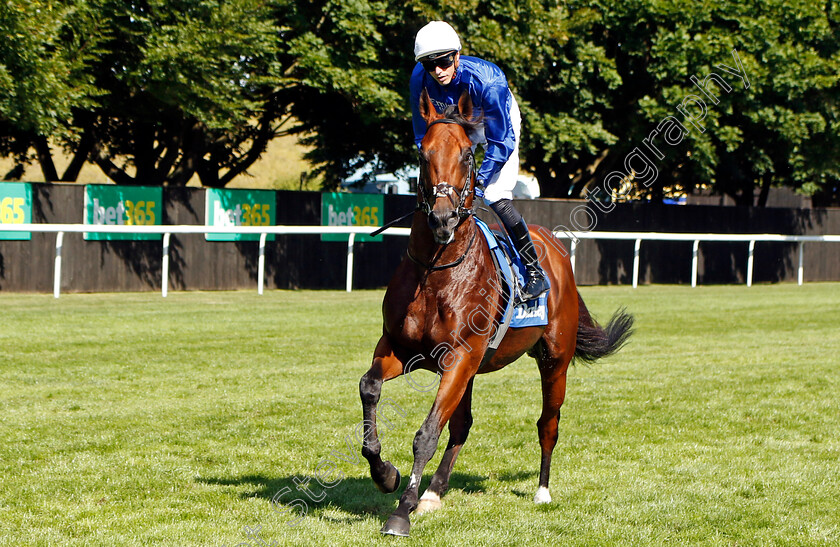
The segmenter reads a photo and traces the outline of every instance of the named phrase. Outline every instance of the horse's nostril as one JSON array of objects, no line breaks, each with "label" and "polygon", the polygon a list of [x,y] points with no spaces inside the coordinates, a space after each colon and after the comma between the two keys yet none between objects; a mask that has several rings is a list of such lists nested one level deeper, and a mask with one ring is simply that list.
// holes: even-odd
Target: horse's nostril
[{"label": "horse's nostril", "polygon": [[436,229],[446,225],[451,224],[453,218],[457,217],[457,212],[450,210],[440,212],[436,211],[429,215],[429,224],[432,229]]}]

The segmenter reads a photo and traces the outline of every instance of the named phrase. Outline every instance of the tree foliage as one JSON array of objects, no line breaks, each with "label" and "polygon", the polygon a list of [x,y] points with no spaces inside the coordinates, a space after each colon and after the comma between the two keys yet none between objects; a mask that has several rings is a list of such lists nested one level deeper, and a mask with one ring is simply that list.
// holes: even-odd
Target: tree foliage
[{"label": "tree foliage", "polygon": [[315,147],[308,158],[318,166],[328,186],[333,187],[357,166],[377,159],[382,165],[395,169],[417,159],[412,144],[407,82],[414,64],[412,54],[414,30],[422,20],[411,3],[398,3],[391,0],[315,0],[304,2],[297,0],[280,0],[276,12],[282,34],[284,64],[288,78],[282,96],[291,106],[291,112],[299,122],[296,132],[304,136],[304,142]]},{"label": "tree foliage", "polygon": [[[686,190],[705,184],[743,204],[751,204],[757,191],[762,205],[771,186],[785,185],[812,193],[837,185],[837,167],[825,160],[839,151],[836,103],[838,59],[837,9],[829,3],[818,3],[811,0],[756,0],[749,2],[696,3],[687,0],[603,2],[595,7],[604,15],[596,30],[610,59],[614,59],[622,83],[613,98],[614,115],[607,129],[621,138],[609,155],[622,159],[667,115],[674,115],[684,123],[688,117],[675,110],[690,95],[702,98],[707,108],[703,122],[685,124],[689,132],[685,142],[660,160],[658,179],[650,186],[638,189],[658,200],[668,186]],[[719,104],[714,104],[689,78],[704,79],[711,71],[723,77],[733,89],[729,93],[710,85]],[[732,50],[737,52],[750,84],[720,69],[722,64],[735,68]],[[695,116],[700,116],[700,107],[686,107]]]},{"label": "tree foliage", "polygon": [[[44,0],[34,9],[29,0],[7,2],[9,12],[29,15],[22,27],[43,19],[44,31],[27,38],[30,43],[3,54],[2,65],[31,50],[32,61],[22,60],[29,70],[11,70],[12,85],[18,89],[37,84],[46,97],[58,96],[57,107],[45,116],[38,98],[19,92],[24,111],[37,113],[26,125],[16,119],[14,104],[0,112],[3,122],[15,126],[18,132],[7,132],[15,142],[5,150],[17,152],[24,161],[27,148],[35,148],[46,180],[74,180],[79,170],[56,175],[47,138],[75,157],[98,164],[109,177],[121,184],[186,184],[195,173],[206,186],[223,186],[259,158],[269,140],[279,134],[285,107],[275,105],[271,99],[280,74],[277,52],[278,35],[269,10],[260,0],[133,0],[78,0],[75,11],[57,8],[67,3]],[[80,54],[80,41],[96,40],[89,55]],[[85,25],[74,24],[73,13],[86,13]]]},{"label": "tree foliage", "polygon": [[[7,38],[0,46],[0,153],[16,155],[21,162],[38,158],[48,179],[56,179],[47,141],[59,144],[79,161],[94,161],[117,183],[184,184],[196,173],[206,186],[222,186],[251,166],[274,136],[293,131],[314,147],[310,156],[331,188],[358,164],[375,158],[391,169],[415,161],[407,100],[414,34],[429,19],[449,20],[461,35],[465,53],[492,60],[505,71],[523,112],[522,164],[538,177],[544,196],[653,199],[702,187],[732,196],[739,203],[763,203],[771,186],[789,186],[828,203],[838,199],[838,128],[839,9],[832,0],[768,0],[697,2],[686,0],[493,0],[132,0],[8,0],[0,6],[0,29]],[[686,131],[678,142],[663,144],[661,126],[668,118],[680,122]],[[714,72],[730,89],[708,82],[703,92],[697,85]],[[721,68],[741,63],[744,79]],[[610,176],[624,173],[623,188]],[[659,138],[658,154],[647,145]],[[60,177],[73,180],[73,169]]]},{"label": "tree foliage", "polygon": [[[91,107],[98,92],[85,68],[98,51],[98,30],[91,14],[82,2],[54,2],[50,0],[29,0],[25,2],[0,2],[0,82],[0,155],[16,157],[18,165],[14,170],[22,173],[22,166],[30,160],[34,149],[43,152],[48,138],[73,139],[75,131],[69,123],[73,110]],[[67,170],[80,170],[86,158],[77,156]]]},{"label": "tree foliage", "polygon": [[[283,104],[278,106],[270,100],[281,70],[276,58],[277,36],[269,10],[259,0],[136,0],[128,3],[117,0],[102,0],[101,13],[107,17],[110,34],[106,51],[91,68],[100,87],[108,90],[96,109],[80,112],[76,122],[91,139],[91,158],[117,183],[185,185],[196,173],[204,186],[222,187],[256,161],[269,141],[281,131],[277,124],[284,114]],[[114,158],[125,158],[124,163],[116,163]]]}]

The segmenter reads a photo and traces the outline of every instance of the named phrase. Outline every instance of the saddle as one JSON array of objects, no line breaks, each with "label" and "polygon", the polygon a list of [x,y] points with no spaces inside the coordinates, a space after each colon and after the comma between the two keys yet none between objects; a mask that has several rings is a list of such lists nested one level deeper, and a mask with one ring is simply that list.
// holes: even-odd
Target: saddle
[{"label": "saddle", "polygon": [[475,216],[475,221],[491,252],[503,297],[504,310],[501,321],[490,339],[489,349],[493,350],[497,349],[508,329],[536,326],[545,326],[548,322],[547,299],[547,292],[537,298],[529,301],[521,301],[521,287],[524,286],[526,269],[519,254],[504,234],[490,229],[486,223]]}]

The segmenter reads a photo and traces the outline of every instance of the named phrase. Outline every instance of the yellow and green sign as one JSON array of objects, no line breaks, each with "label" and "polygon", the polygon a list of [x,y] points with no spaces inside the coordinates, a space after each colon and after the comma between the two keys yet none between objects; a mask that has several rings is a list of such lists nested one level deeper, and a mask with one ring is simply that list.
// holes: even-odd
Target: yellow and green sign
[{"label": "yellow and green sign", "polygon": [[[31,223],[32,213],[32,192],[31,185],[27,183],[11,182],[0,182],[0,224],[20,224]],[[31,232],[20,232],[0,231],[0,240],[31,240]]]},{"label": "yellow and green sign", "polygon": [[[206,189],[206,226],[232,227],[247,226],[275,226],[275,221],[276,192],[264,190],[238,190]],[[259,240],[260,234],[209,233],[205,235],[207,241],[248,241]],[[267,240],[275,240],[274,234],[268,234]]]},{"label": "yellow and green sign", "polygon": [[[162,187],[98,185],[86,185],[85,190],[85,225],[136,226],[162,225]],[[84,240],[153,240],[163,238],[161,234],[101,233],[92,232],[84,234]]]},{"label": "yellow and green sign", "polygon": [[[331,193],[323,193],[322,198],[322,226],[361,226],[382,227],[384,204],[384,196],[379,194]],[[321,241],[348,241],[349,234],[322,234]],[[381,241],[383,236],[372,237],[368,235],[357,234],[354,241]]]}]

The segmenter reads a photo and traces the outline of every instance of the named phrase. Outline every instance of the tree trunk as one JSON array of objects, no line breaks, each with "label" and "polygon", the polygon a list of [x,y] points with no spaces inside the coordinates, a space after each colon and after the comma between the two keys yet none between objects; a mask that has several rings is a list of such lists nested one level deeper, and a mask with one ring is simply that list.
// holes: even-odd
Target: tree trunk
[{"label": "tree trunk", "polygon": [[771,177],[768,173],[762,176],[762,184],[758,199],[757,206],[760,207],[766,207],[768,197],[771,183]]},{"label": "tree trunk", "polygon": [[14,167],[8,172],[4,175],[3,180],[8,181],[16,181],[21,179],[24,173],[25,169],[25,165],[21,163],[16,163]]},{"label": "tree trunk", "polygon": [[117,184],[122,185],[137,185],[136,179],[130,176],[123,170],[117,167],[103,152],[99,146],[95,146],[91,154],[95,163],[99,166],[105,174]]},{"label": "tree trunk", "polygon": [[60,180],[67,182],[77,182],[81,170],[87,161],[94,147],[95,141],[90,130],[85,130],[82,135],[73,157],[70,163],[65,170]]},{"label": "tree trunk", "polygon": [[51,182],[58,181],[59,179],[47,138],[43,136],[40,136],[35,138],[34,142],[37,156],[44,178],[45,182]]}]

